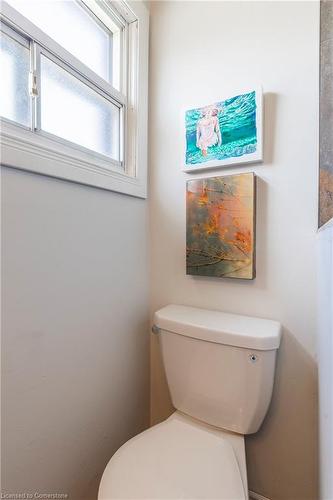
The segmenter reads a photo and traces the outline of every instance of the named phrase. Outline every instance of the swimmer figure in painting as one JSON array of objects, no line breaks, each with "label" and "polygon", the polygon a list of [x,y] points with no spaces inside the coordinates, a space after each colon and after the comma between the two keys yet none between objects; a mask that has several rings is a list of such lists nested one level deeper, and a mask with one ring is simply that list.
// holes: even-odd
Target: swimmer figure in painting
[{"label": "swimmer figure in painting", "polygon": [[216,145],[216,144],[220,146],[222,144],[222,140],[218,117],[218,109],[214,107],[206,107],[202,113],[202,117],[198,120],[197,124],[196,139],[196,145],[201,151],[203,156],[206,156],[207,154],[208,147]]}]

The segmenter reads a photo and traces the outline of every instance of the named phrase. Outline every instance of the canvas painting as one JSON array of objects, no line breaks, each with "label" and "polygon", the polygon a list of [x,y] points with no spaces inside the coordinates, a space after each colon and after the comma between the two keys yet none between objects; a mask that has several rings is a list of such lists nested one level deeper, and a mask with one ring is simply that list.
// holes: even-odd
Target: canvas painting
[{"label": "canvas painting", "polygon": [[256,190],[255,175],[251,173],[233,175],[191,180],[187,182],[186,231],[186,258],[187,274],[204,276],[249,279],[254,279],[255,275],[255,206]]},{"label": "canvas painting", "polygon": [[319,168],[319,227],[329,222],[333,217],[333,23],[329,21],[333,18],[333,2],[325,0],[320,2],[321,18],[320,55],[320,145]]},{"label": "canvas painting", "polygon": [[207,168],[258,161],[262,161],[262,90],[253,90],[225,100],[194,109],[186,110],[185,115],[185,171],[196,171]]}]

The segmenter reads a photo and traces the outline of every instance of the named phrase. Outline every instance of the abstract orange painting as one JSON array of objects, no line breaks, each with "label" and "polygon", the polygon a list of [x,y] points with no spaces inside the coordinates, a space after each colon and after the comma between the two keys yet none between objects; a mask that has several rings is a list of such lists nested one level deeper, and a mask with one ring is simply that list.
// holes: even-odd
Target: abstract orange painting
[{"label": "abstract orange painting", "polygon": [[253,173],[242,174],[192,180],[187,182],[187,203],[186,256],[187,274],[204,276],[249,279],[255,279],[255,215],[256,179]]}]

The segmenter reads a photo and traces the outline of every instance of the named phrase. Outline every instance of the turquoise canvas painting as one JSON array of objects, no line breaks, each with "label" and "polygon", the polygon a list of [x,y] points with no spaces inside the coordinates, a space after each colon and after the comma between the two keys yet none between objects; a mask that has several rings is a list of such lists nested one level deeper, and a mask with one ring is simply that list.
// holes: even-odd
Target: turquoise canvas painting
[{"label": "turquoise canvas painting", "polygon": [[241,93],[230,98],[185,111],[185,171],[201,170],[207,168],[259,161],[262,161],[262,91],[259,89]]}]

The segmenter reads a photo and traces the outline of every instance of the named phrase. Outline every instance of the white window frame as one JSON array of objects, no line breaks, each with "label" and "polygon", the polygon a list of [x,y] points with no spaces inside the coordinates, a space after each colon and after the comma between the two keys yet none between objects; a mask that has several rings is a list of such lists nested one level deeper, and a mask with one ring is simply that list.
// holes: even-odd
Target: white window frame
[{"label": "white window frame", "polygon": [[50,176],[143,198],[147,198],[147,166],[148,76],[148,49],[149,15],[146,7],[141,0],[128,1],[83,0],[88,7],[93,6],[94,12],[105,25],[114,18],[114,11],[119,12],[119,20],[125,20],[123,35],[121,42],[123,53],[120,78],[121,93],[91,70],[4,1],[1,6],[1,19],[5,25],[13,28],[20,36],[27,37],[36,48],[34,60],[38,62],[39,52],[45,52],[50,59],[55,60],[60,65],[65,64],[67,70],[80,80],[89,85],[89,81],[93,83],[94,90],[98,89],[100,94],[112,101],[112,97],[122,104],[123,136],[121,142],[121,163],[38,129],[32,130],[1,117],[1,164],[7,166]]}]

